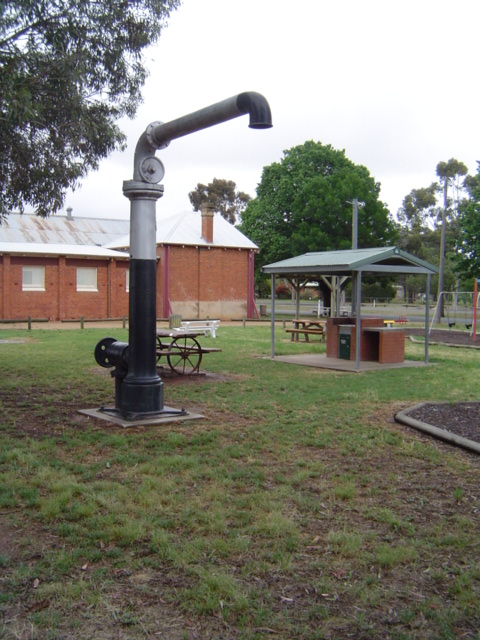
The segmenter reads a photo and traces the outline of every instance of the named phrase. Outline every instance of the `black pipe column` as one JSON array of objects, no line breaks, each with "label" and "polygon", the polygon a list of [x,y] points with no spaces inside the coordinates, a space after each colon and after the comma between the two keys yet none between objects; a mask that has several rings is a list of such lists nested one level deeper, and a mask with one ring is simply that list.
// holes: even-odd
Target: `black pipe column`
[{"label": "black pipe column", "polygon": [[164,395],[163,384],[156,370],[156,202],[163,194],[163,185],[151,184],[134,180],[123,182],[123,193],[131,201],[130,230],[130,273],[129,296],[129,347],[128,372],[122,383],[118,409],[125,415],[146,414],[153,414],[161,412],[164,406]]}]

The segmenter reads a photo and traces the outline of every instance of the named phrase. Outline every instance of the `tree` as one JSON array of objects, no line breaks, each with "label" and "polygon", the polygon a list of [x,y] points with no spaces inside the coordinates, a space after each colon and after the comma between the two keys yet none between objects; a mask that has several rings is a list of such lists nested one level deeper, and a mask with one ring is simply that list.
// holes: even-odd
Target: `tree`
[{"label": "tree", "polygon": [[411,232],[420,232],[429,227],[429,222],[435,218],[436,214],[438,184],[432,183],[429,187],[425,188],[414,189],[403,199],[402,206],[397,213],[397,217],[400,223]]},{"label": "tree", "polygon": [[67,188],[75,188],[89,170],[98,168],[99,161],[117,148],[123,148],[125,138],[115,121],[124,116],[133,117],[141,100],[140,90],[147,75],[142,51],[158,40],[166,18],[179,4],[180,0],[11,0],[0,4],[0,120],[1,174],[0,219],[14,209],[24,210],[25,205],[32,205],[38,214],[45,216],[62,208]]},{"label": "tree", "polygon": [[257,197],[250,201],[242,215],[241,230],[260,247],[260,258],[257,262],[257,267],[309,251],[323,251],[352,248],[352,205],[348,202],[356,198],[366,204],[359,212],[359,228],[358,244],[361,248],[386,245],[395,238],[395,226],[387,210],[379,199],[380,185],[374,181],[365,167],[356,165],[345,156],[345,152],[319,142],[309,141],[286,151],[282,160],[264,168],[261,181],[257,189]]},{"label": "tree", "polygon": [[[447,224],[448,214],[454,217],[456,213],[458,205],[458,193],[461,188],[460,183],[460,177],[467,175],[468,169],[465,164],[453,158],[446,162],[439,162],[436,168],[436,172],[443,190],[443,205],[441,217],[441,233],[440,252],[438,286],[438,297],[439,301],[435,321],[439,323],[444,315],[444,303],[443,299],[440,295],[444,288],[444,279],[446,252],[446,244]],[[449,200],[448,195],[448,190],[450,186],[454,196]],[[448,210],[453,208],[453,212]]]},{"label": "tree", "polygon": [[[439,244],[438,234],[434,228],[435,221],[437,214],[437,199],[438,187],[437,183],[433,183],[427,188],[413,189],[404,199],[401,207],[397,212],[397,218],[400,224],[399,230],[398,245],[406,251],[422,259],[434,263],[438,262]],[[402,274],[399,278],[404,287],[406,299],[410,302],[414,302],[424,283],[424,276]]]},{"label": "tree", "polygon": [[465,279],[480,278],[480,161],[477,168],[477,176],[471,177],[467,184],[469,193],[469,199],[460,207],[459,219],[460,235],[457,247],[457,253],[456,262],[459,275]]},{"label": "tree", "polygon": [[194,210],[199,211],[202,204],[207,202],[213,205],[215,211],[219,213],[232,224],[236,223],[246,205],[250,201],[250,196],[243,192],[236,191],[236,186],[235,182],[214,178],[212,182],[207,185],[198,183],[194,191],[189,193],[189,198]]}]

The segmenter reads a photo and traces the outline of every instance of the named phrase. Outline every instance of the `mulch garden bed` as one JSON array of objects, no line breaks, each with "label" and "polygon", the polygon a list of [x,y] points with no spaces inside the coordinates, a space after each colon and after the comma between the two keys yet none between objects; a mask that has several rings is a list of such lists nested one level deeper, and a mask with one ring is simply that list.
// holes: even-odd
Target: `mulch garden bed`
[{"label": "mulch garden bed", "polygon": [[[480,443],[480,402],[457,402],[455,403],[425,403],[409,413],[409,417],[424,423],[440,428],[472,441]],[[429,344],[443,344],[456,347],[480,348],[480,335],[474,342],[472,337],[468,331],[442,330],[433,330],[429,336]],[[406,335],[424,337],[424,329],[406,329]]]}]

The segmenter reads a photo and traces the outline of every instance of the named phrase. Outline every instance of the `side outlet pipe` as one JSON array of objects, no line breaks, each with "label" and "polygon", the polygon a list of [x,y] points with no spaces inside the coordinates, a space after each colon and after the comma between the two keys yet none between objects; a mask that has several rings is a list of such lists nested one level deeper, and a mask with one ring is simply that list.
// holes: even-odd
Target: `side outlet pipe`
[{"label": "side outlet pipe", "polygon": [[246,114],[250,116],[249,127],[256,129],[266,129],[272,126],[271,110],[263,95],[253,92],[246,92],[167,123],[155,122],[149,125],[138,141],[135,152],[133,180],[123,182],[123,193],[131,201],[130,230],[130,270],[128,362],[126,375],[120,377],[116,394],[115,411],[125,419],[134,419],[172,414],[172,410],[164,407],[164,394],[163,385],[156,368],[156,201],[163,195],[164,187],[158,184],[164,177],[164,165],[155,155],[156,150],[165,148],[173,140]]}]

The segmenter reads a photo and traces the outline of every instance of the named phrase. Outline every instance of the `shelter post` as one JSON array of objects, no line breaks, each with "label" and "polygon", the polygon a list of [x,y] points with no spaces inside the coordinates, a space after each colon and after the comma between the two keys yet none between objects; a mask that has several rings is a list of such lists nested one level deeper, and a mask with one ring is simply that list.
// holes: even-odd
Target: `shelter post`
[{"label": "shelter post", "polygon": [[271,277],[271,358],[274,359],[275,355],[274,341],[275,339],[275,274],[272,274]]},{"label": "shelter post", "polygon": [[426,295],[426,299],[425,304],[426,302],[425,317],[425,363],[428,364],[429,360],[429,314],[430,292],[430,287],[431,275],[427,273]]},{"label": "shelter post", "polygon": [[357,371],[360,370],[361,342],[361,296],[362,274],[361,270],[353,273],[355,282],[351,290],[355,289],[356,295],[356,365],[355,367]]}]

